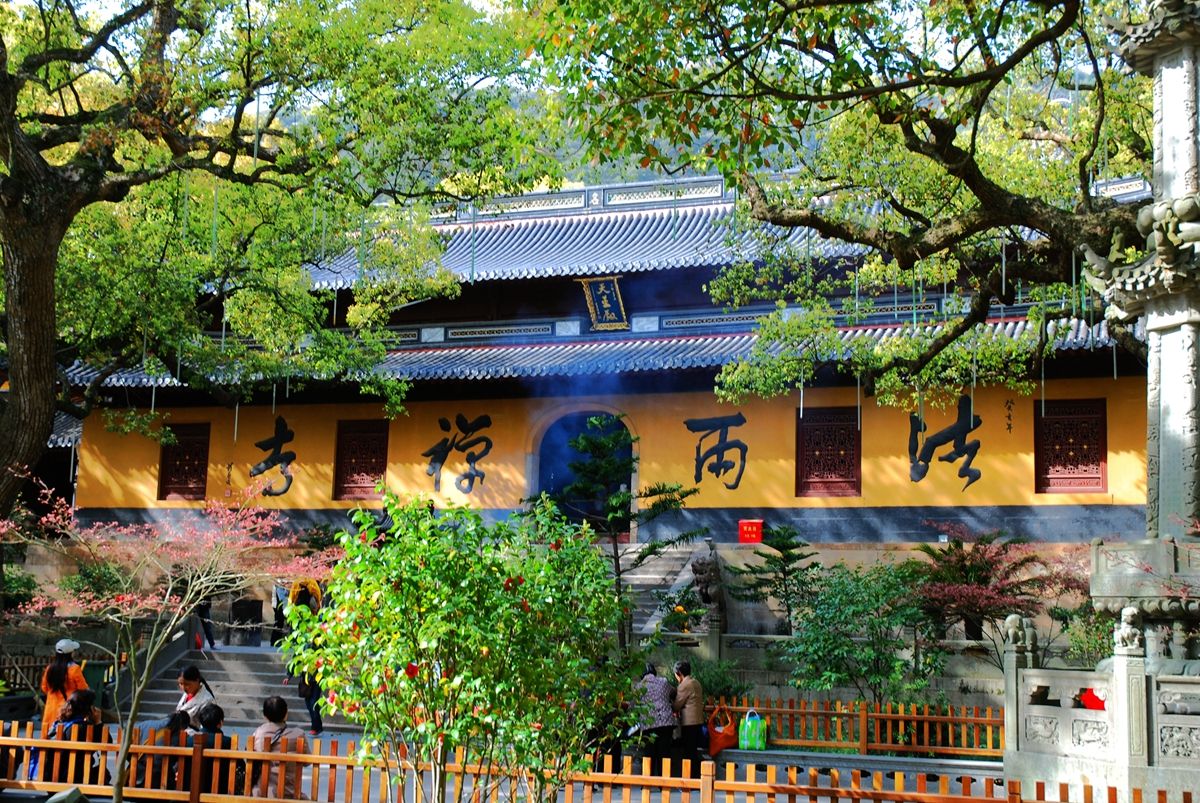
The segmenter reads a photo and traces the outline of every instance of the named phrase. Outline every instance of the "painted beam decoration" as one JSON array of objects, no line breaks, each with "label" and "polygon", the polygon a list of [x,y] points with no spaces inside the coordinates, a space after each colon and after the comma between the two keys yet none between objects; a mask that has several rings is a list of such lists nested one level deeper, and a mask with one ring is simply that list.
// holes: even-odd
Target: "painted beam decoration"
[{"label": "painted beam decoration", "polygon": [[593,331],[616,330],[629,330],[629,324],[623,304],[618,282],[620,275],[596,278],[578,279],[584,291]]},{"label": "painted beam decoration", "polygon": [[[470,421],[460,413],[455,416],[455,425],[459,431],[443,438],[421,454],[430,460],[425,472],[434,478],[434,490],[440,493],[442,472],[447,459],[456,451],[465,454],[467,469],[455,478],[455,485],[464,495],[473,492],[476,479],[482,485],[487,474],[476,465],[492,450],[493,444],[492,438],[477,433],[492,426],[492,418],[485,413]],[[441,430],[446,433],[453,433],[449,418],[439,417],[438,423]]]},{"label": "painted beam decoration", "polygon": [[295,433],[288,425],[283,416],[278,416],[275,421],[274,433],[272,436],[256,442],[255,446],[260,450],[269,451],[268,456],[252,467],[249,473],[251,477],[256,477],[277,466],[285,480],[281,488],[276,488],[274,481],[262,490],[264,496],[283,496],[291,487],[293,480],[289,467],[292,462],[296,460],[296,453],[292,451],[282,451],[283,446],[294,439]]},{"label": "painted beam decoration", "polygon": [[973,413],[973,403],[969,396],[961,395],[957,404],[957,418],[952,424],[925,438],[918,452],[920,437],[927,429],[926,423],[918,412],[910,414],[910,427],[908,443],[908,452],[910,460],[910,477],[913,482],[919,482],[926,477],[935,451],[950,443],[952,447],[950,451],[938,457],[940,462],[956,462],[962,458],[966,458],[958,471],[958,476],[967,480],[962,491],[981,478],[982,474],[980,470],[972,467],[972,463],[981,445],[978,439],[967,441],[966,436],[982,425],[982,419]]},{"label": "painted beam decoration", "polygon": [[[700,434],[695,451],[694,482],[700,483],[705,469],[718,479],[737,469],[732,479],[724,482],[726,488],[734,490],[739,487],[746,465],[748,447],[741,439],[729,439],[729,430],[733,427],[740,427],[747,422],[741,411],[736,414],[706,418],[687,419],[683,423],[689,431]],[[727,452],[736,452],[736,459],[727,458]]]}]

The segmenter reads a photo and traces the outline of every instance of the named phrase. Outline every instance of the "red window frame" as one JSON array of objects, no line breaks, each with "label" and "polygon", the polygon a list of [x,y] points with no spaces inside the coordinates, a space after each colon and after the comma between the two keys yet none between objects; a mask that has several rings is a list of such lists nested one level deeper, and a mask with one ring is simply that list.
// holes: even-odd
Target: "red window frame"
[{"label": "red window frame", "polygon": [[[861,434],[857,409],[853,407],[826,407],[797,410],[796,441],[796,497],[842,497],[861,496]],[[826,462],[820,452],[834,443],[840,443],[851,452],[838,456],[848,470],[837,476],[819,476],[810,471],[818,461]]]},{"label": "red window frame", "polygon": [[206,498],[209,448],[211,425],[207,423],[171,424],[169,428],[174,436],[174,443],[163,443],[160,450],[158,500],[202,500]]},{"label": "red window frame", "polygon": [[[1105,399],[1069,399],[1044,401],[1033,401],[1034,427],[1035,493],[1107,493],[1107,419]],[[1080,451],[1096,456],[1085,466],[1074,454]]]},{"label": "red window frame", "polygon": [[[386,474],[389,427],[389,421],[385,419],[343,420],[338,422],[334,475],[333,496],[334,500],[357,500],[382,498],[376,490],[376,486]],[[372,453],[363,456],[362,451],[363,445],[368,445]]]}]

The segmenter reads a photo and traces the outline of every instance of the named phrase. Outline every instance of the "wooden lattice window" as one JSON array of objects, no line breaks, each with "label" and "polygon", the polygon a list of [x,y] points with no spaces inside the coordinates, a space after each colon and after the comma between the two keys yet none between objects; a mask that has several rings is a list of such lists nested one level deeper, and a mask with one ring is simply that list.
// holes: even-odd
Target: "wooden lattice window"
[{"label": "wooden lattice window", "polygon": [[204,500],[206,493],[210,431],[210,424],[198,424],[173,424],[169,427],[174,436],[174,443],[162,444],[160,454],[158,500]]},{"label": "wooden lattice window", "polygon": [[388,444],[388,420],[355,420],[338,422],[333,498],[340,500],[367,499],[380,498],[376,488],[386,473]]},{"label": "wooden lattice window", "polygon": [[807,408],[797,412],[796,496],[861,496],[861,434],[858,424],[858,415],[855,408]]},{"label": "wooden lattice window", "polygon": [[1043,411],[1041,400],[1033,401],[1035,428],[1035,488],[1038,493],[1073,492],[1105,492],[1107,488],[1106,474],[1107,446],[1106,432],[1107,428],[1105,400],[1101,399],[1085,400],[1047,400]]}]

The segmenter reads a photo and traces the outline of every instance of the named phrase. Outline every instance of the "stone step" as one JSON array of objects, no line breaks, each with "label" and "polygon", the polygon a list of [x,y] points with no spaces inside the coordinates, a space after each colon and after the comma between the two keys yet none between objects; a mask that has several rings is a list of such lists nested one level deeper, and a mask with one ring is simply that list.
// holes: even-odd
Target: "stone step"
[{"label": "stone step", "polygon": [[[288,703],[290,723],[307,730],[308,716],[303,701],[299,698],[297,681],[284,685],[286,656],[268,645],[226,647],[220,644],[216,650],[192,650],[154,679],[144,694],[139,720],[144,721],[166,717],[174,711],[180,696],[177,679],[181,667],[196,665],[211,688],[226,717],[226,729],[252,730],[263,722],[262,703],[268,696],[278,695]],[[349,723],[339,715],[323,715],[326,730],[343,735],[361,734],[361,729]]]}]

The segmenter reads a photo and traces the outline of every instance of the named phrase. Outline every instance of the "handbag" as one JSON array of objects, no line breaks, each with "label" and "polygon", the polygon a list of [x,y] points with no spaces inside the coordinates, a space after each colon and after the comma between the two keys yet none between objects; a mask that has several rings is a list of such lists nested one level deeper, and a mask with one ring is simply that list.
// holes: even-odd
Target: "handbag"
[{"label": "handbag", "polygon": [[738,728],[738,748],[745,750],[764,750],[766,746],[766,721],[752,708],[741,721]]},{"label": "handbag", "polygon": [[735,722],[727,707],[719,704],[710,715],[707,723],[708,733],[708,752],[710,756],[715,757],[724,749],[738,746],[738,730],[735,726]]}]

